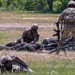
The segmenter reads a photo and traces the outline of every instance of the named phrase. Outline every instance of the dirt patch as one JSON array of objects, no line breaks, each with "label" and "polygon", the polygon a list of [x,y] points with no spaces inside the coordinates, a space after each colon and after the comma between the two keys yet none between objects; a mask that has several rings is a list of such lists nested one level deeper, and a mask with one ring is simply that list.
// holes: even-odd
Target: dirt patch
[{"label": "dirt patch", "polygon": [[54,52],[53,54],[43,53],[29,52],[23,51],[19,52],[9,51],[0,51],[0,58],[5,55],[12,55],[17,56],[27,61],[31,61],[29,60],[34,61],[39,61],[43,60],[41,61],[46,60],[47,61],[54,60],[58,60],[63,59],[74,60],[75,58],[75,52],[71,51],[70,52],[66,52],[66,55],[65,53],[61,51],[59,55],[56,55]]}]

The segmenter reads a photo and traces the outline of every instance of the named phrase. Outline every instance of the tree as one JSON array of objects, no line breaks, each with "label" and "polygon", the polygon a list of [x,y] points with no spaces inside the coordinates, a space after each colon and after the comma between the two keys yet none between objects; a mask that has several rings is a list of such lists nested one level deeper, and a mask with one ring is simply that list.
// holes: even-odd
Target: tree
[{"label": "tree", "polygon": [[[71,0],[0,0],[0,6],[1,8],[0,9],[6,11],[4,10],[11,11],[9,10],[13,11],[20,10],[27,11],[31,11],[44,12],[54,12],[58,13],[62,12],[66,7],[67,9],[67,3]],[[75,1],[75,0],[74,0],[74,1]]]},{"label": "tree", "polygon": [[3,3],[3,2],[4,1],[0,0],[0,7],[2,7]]},{"label": "tree", "polygon": [[53,12],[53,0],[47,0],[49,7],[49,11],[52,12]]},{"label": "tree", "polygon": [[7,0],[7,7],[10,5],[11,1],[12,0]]},{"label": "tree", "polygon": [[63,11],[65,8],[66,10],[69,0],[54,0],[53,5],[53,11],[57,13],[59,13]]}]

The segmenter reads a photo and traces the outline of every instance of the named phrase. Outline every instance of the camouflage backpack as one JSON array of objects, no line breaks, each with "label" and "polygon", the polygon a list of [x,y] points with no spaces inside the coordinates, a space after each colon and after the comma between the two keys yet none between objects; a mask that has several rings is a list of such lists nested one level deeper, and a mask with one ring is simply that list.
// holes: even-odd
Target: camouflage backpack
[{"label": "camouflage backpack", "polygon": [[74,9],[70,9],[67,13],[66,11],[65,21],[67,22],[74,23],[75,21],[75,9],[73,10]]}]

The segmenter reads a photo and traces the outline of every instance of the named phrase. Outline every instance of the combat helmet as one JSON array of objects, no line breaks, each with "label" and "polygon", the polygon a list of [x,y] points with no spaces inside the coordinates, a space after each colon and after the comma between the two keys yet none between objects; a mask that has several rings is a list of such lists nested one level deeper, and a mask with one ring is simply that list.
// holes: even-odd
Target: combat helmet
[{"label": "combat helmet", "polygon": [[71,7],[75,7],[75,2],[72,0],[71,0],[68,2],[68,6]]},{"label": "combat helmet", "polygon": [[8,56],[4,56],[2,57],[0,62],[3,64],[8,61],[11,61],[12,60],[10,56],[6,55]]},{"label": "combat helmet", "polygon": [[33,30],[38,30],[38,26],[35,24],[30,28]]}]

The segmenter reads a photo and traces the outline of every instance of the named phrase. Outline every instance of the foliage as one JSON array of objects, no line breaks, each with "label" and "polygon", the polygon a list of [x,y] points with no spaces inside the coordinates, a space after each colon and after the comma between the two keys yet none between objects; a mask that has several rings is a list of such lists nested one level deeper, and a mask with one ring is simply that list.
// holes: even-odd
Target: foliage
[{"label": "foliage", "polygon": [[[48,1],[50,0],[0,0],[0,10],[5,11],[18,11],[16,10],[25,11],[31,11],[44,12],[49,12],[50,8],[49,10],[49,5]],[[69,0],[53,0],[53,8],[54,12],[62,12],[67,6],[67,4]]]},{"label": "foliage", "polygon": [[25,9],[28,11],[32,11],[30,10],[35,11],[40,11],[44,12],[47,11],[48,7],[47,2],[47,0],[43,1],[44,0],[27,0],[25,4]]},{"label": "foliage", "polygon": [[[62,3],[63,2],[57,0],[55,1],[53,7],[54,5],[54,11],[56,12],[60,12],[62,10],[60,10]],[[56,9],[56,7],[57,7],[57,8]]]},{"label": "foliage", "polygon": [[47,8],[48,10],[47,0],[43,1],[44,0],[37,0],[36,5],[36,10],[39,11],[45,12],[46,10]]},{"label": "foliage", "polygon": [[55,0],[53,4],[54,10],[56,12],[62,12],[66,7],[67,9],[67,2],[68,4],[69,0]]},{"label": "foliage", "polygon": [[0,1],[0,8],[3,4],[3,1],[1,0]]},{"label": "foliage", "polygon": [[34,10],[35,8],[35,0],[27,0],[25,4],[25,9],[28,11]]}]

